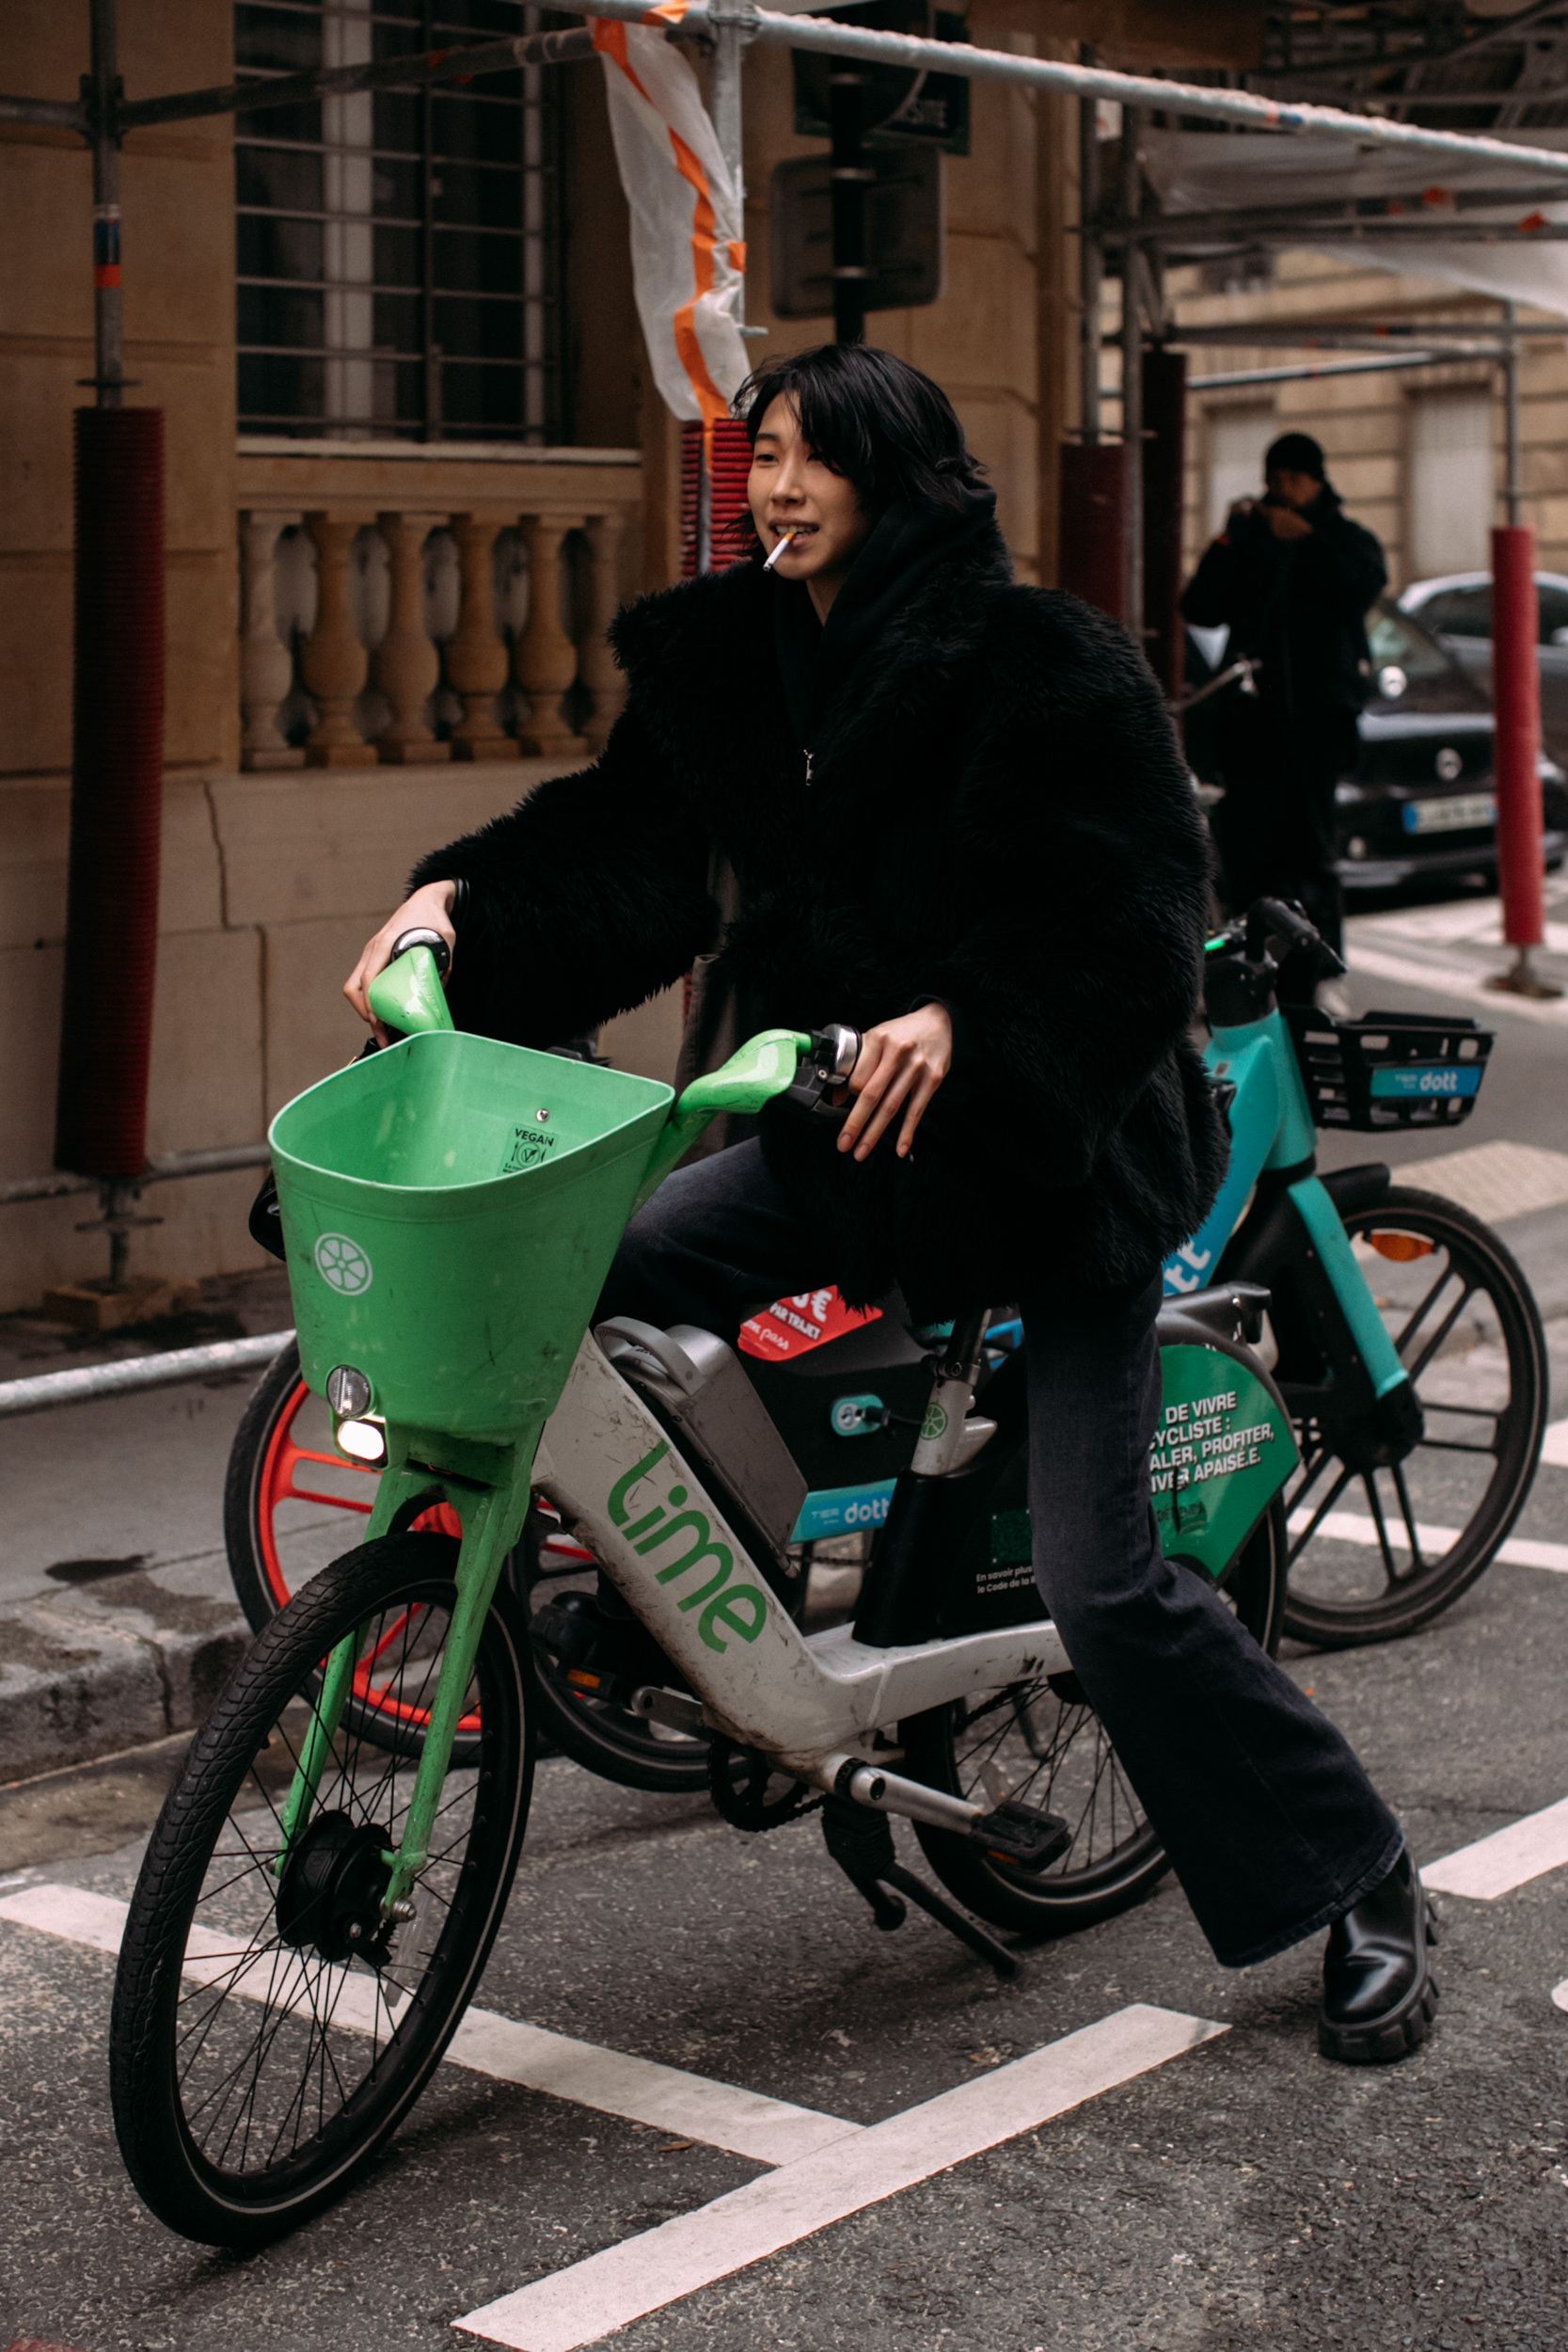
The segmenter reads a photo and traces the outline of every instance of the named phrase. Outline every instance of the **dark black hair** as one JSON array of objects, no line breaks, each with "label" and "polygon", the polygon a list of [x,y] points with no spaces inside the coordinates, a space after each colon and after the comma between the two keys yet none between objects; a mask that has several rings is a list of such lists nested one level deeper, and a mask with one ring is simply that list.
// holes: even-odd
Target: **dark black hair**
[{"label": "dark black hair", "polygon": [[889,352],[863,344],[829,344],[814,348],[756,370],[739,388],[732,405],[744,420],[752,446],[770,404],[782,395],[796,402],[803,437],[816,457],[852,484],[867,512],[878,517],[898,499],[926,511],[961,511],[983,480],[983,469],[968,451],[961,424],[946,394],[929,377]]}]

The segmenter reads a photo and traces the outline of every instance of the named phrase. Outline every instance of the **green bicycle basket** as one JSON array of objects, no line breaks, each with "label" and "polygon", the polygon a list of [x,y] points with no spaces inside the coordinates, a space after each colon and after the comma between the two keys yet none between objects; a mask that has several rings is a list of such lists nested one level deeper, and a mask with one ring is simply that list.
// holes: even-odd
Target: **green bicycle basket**
[{"label": "green bicycle basket", "polygon": [[270,1133],[304,1377],[320,1393],[335,1365],[355,1365],[372,1382],[372,1409],[392,1422],[503,1443],[554,1409],[673,1098],[671,1087],[461,1032],[413,1035],[315,1085],[278,1113]]}]

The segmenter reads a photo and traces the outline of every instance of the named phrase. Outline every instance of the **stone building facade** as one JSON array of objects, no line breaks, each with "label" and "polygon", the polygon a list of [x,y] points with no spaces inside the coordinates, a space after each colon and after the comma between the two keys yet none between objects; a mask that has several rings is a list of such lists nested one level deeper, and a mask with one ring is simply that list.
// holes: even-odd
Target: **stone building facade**
[{"label": "stone building facade", "polygon": [[[558,68],[559,389],[566,437],[416,439],[365,425],[240,431],[236,353],[255,342],[255,264],[236,269],[236,119],[225,114],[129,135],[121,163],[128,397],[166,413],[167,722],[160,939],[148,1146],[153,1154],[258,1143],[281,1102],[354,1054],[361,1034],[339,994],[341,979],[421,850],[508,805],[538,777],[582,764],[613,719],[618,685],[601,634],[615,601],[677,573],[679,436],[646,383],[632,304],[626,226],[596,62]],[[65,923],[71,707],[71,416],[93,368],[89,155],[71,132],[0,122],[0,201],[9,230],[0,279],[0,1183],[43,1175],[51,1166]],[[1071,101],[974,82],[969,153],[946,157],[946,291],[927,309],[874,315],[871,335],[944,384],[993,480],[1021,574],[1049,580],[1055,557],[1057,452],[1077,420],[1077,116]],[[1256,48],[1259,0],[973,0],[968,37],[981,45],[1067,56],[1092,40],[1111,65],[1227,66]],[[745,77],[749,314],[769,356],[823,339],[829,322],[776,319],[768,309],[768,195],[774,164],[822,146],[797,135],[788,54],[754,49]],[[225,84],[236,76],[235,10],[216,0],[121,7],[119,62],[128,98]],[[243,1216],[257,1178],[244,1171],[161,1184],[142,1204],[164,1221],[135,1234],[133,1271],[200,1276],[254,1263]],[[35,1304],[47,1283],[101,1276],[107,1254],[78,1197],[0,1207],[0,1311]],[[11,0],[4,80],[18,94],[71,99],[88,62],[86,0]],[[678,990],[610,1029],[606,1048],[623,1065],[668,1075],[680,1023]],[[360,0],[328,0],[340,36],[369,38]],[[237,12],[251,31],[268,13],[261,1]]]}]

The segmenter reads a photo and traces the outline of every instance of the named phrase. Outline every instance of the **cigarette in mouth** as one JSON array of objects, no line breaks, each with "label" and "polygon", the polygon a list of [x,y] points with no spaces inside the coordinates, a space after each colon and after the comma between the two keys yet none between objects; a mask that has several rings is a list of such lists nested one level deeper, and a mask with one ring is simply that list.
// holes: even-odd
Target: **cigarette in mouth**
[{"label": "cigarette in mouth", "polygon": [[770,572],[796,534],[794,529],[786,526],[774,548],[767,558],[762,568],[766,572]]}]

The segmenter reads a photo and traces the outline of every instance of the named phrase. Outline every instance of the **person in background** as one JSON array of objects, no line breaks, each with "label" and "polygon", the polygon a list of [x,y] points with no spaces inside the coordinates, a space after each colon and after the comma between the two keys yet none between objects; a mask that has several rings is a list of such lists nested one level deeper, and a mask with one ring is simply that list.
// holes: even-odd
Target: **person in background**
[{"label": "person in background", "polygon": [[1235,914],[1262,895],[1299,899],[1330,946],[1342,949],[1342,897],[1335,869],[1334,789],[1358,760],[1357,716],[1366,699],[1370,662],[1364,616],[1387,579],[1377,537],[1349,518],[1325,474],[1323,450],[1312,437],[1292,431],[1275,440],[1265,456],[1266,495],[1233,505],[1222,532],[1209,547],[1180,601],[1183,617],[1197,628],[1229,627],[1226,662],[1248,656],[1257,663],[1254,695],[1231,688],[1221,697],[1211,738],[1225,796],[1212,812],[1227,909]]}]

